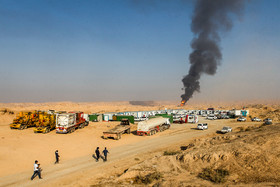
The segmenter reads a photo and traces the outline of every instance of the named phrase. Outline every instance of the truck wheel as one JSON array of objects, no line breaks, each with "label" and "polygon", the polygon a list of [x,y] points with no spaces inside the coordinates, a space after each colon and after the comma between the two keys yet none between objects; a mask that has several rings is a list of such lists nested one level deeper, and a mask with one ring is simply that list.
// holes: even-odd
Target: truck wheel
[{"label": "truck wheel", "polygon": [[20,126],[19,130],[23,130],[24,129],[24,125],[20,125]]},{"label": "truck wheel", "polygon": [[118,140],[122,137],[121,136],[120,134],[117,134],[116,140]]}]

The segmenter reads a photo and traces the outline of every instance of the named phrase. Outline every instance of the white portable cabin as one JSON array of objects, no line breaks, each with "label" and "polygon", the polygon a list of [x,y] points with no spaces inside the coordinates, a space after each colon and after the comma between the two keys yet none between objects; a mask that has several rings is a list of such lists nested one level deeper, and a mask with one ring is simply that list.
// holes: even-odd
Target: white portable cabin
[{"label": "white portable cabin", "polygon": [[123,115],[129,116],[132,115],[132,112],[128,111],[127,112],[123,112]]},{"label": "white portable cabin", "polygon": [[198,123],[198,116],[196,115],[186,115],[186,119],[185,122],[188,123]]},{"label": "white portable cabin", "polygon": [[145,111],[134,111],[130,112],[133,117],[134,115],[135,120],[138,121],[142,119],[147,117],[146,114],[147,116],[147,112]]},{"label": "white portable cabin", "polygon": [[149,115],[151,116],[155,116],[156,115],[156,111],[154,109],[153,111],[149,111]]},{"label": "white portable cabin", "polygon": [[104,113],[103,116],[103,121],[112,121],[113,120],[113,116],[117,114],[115,113]]},{"label": "white portable cabin", "polygon": [[230,111],[230,114],[235,116],[236,117],[241,117],[242,115],[241,110],[238,110],[234,109]]}]

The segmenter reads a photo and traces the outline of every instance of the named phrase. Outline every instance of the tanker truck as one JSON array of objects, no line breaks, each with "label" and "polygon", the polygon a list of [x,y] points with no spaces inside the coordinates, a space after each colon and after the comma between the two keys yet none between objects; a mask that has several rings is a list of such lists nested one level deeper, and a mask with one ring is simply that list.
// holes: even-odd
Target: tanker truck
[{"label": "tanker truck", "polygon": [[83,112],[71,112],[69,113],[65,113],[57,114],[56,119],[56,133],[70,133],[74,132],[77,128],[83,128],[88,125],[88,123],[83,117]]},{"label": "tanker truck", "polygon": [[170,125],[169,118],[159,117],[155,118],[153,118],[145,121],[139,122],[137,128],[137,135],[145,135],[149,136],[155,134],[155,133],[163,131],[170,128]]}]

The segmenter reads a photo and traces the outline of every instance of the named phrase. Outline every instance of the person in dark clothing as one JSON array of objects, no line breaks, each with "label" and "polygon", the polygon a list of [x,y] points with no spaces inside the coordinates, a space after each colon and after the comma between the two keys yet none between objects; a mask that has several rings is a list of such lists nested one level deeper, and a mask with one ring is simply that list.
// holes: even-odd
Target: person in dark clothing
[{"label": "person in dark clothing", "polygon": [[39,162],[36,160],[35,159],[34,168],[34,172],[31,178],[32,181],[38,174],[40,180],[41,178],[42,180],[41,174],[41,170],[42,170],[39,166],[41,165],[37,163]]},{"label": "person in dark clothing", "polygon": [[105,146],[105,149],[103,151],[104,158],[104,162],[107,161],[107,155],[109,152]]},{"label": "person in dark clothing", "polygon": [[100,157],[100,154],[99,147],[97,147],[95,151],[96,157],[96,161],[97,163]]},{"label": "person in dark clothing", "polygon": [[56,150],[55,153],[56,160],[55,164],[59,163],[59,157],[60,157],[58,153],[58,150]]}]

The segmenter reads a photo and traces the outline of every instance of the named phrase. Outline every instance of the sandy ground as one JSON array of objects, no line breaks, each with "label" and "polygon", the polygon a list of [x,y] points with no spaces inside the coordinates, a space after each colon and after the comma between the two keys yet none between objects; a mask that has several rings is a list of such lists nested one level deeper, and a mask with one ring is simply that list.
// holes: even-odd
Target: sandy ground
[{"label": "sandy ground", "polygon": [[[9,124],[15,115],[4,114],[0,116],[0,166],[0,186],[12,185],[17,186],[32,186],[34,185],[59,186],[63,185],[68,186],[88,186],[95,183],[98,177],[105,177],[120,170],[124,169],[135,163],[139,162],[137,158],[141,161],[147,159],[160,150],[172,148],[174,145],[184,141],[190,141],[194,138],[207,135],[209,136],[219,129],[226,125],[236,128],[241,125],[244,126],[257,124],[252,122],[238,123],[234,120],[224,120],[208,121],[209,126],[209,130],[205,131],[198,131],[194,129],[196,125],[192,124],[172,125],[171,129],[150,137],[143,137],[132,134],[123,136],[121,140],[117,141],[113,140],[103,140],[101,137],[103,131],[115,126],[119,122],[101,122],[95,123],[91,122],[88,127],[78,130],[71,134],[55,134],[55,132],[51,132],[47,134],[34,134],[32,128],[21,131],[9,129]],[[137,106],[131,105],[127,102],[107,103],[66,103],[10,104],[0,104],[0,109],[6,108],[9,110],[16,112],[24,110],[45,110],[50,109],[71,111],[76,110],[84,111],[89,113],[122,111],[149,110],[169,108],[177,108],[176,104],[172,103],[168,103],[152,106]],[[266,117],[268,116],[278,120],[279,114],[276,110],[280,107],[262,105],[248,106],[254,115]],[[102,148],[107,147],[110,152],[110,161],[106,163],[96,163],[91,156],[97,146]],[[30,176],[32,175],[33,165],[35,159],[39,160],[43,168],[43,181],[29,181]],[[58,166],[53,164],[55,160],[54,152],[57,148],[61,156],[61,162]],[[205,110],[206,106],[200,106]]]}]

